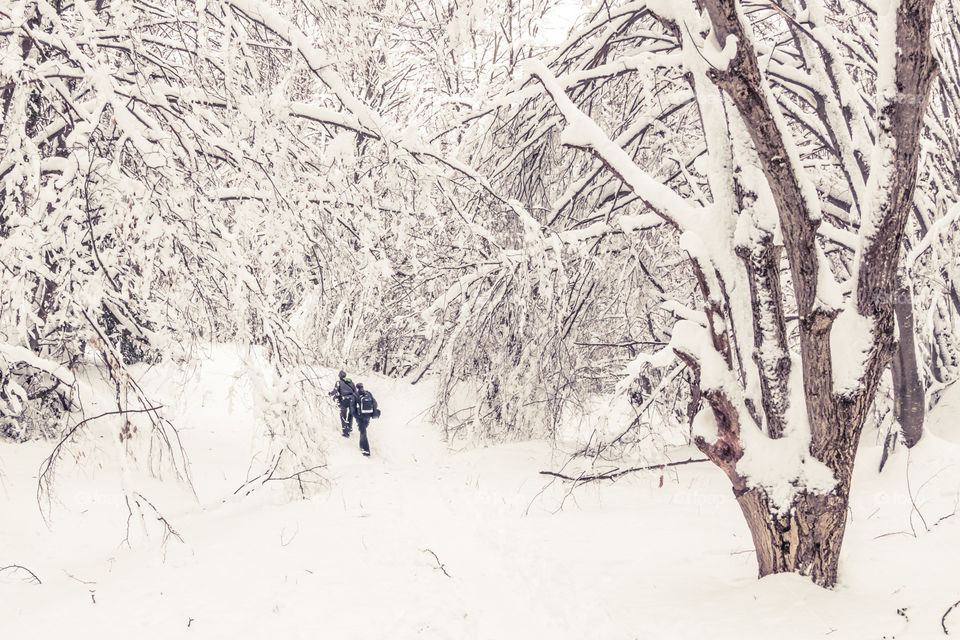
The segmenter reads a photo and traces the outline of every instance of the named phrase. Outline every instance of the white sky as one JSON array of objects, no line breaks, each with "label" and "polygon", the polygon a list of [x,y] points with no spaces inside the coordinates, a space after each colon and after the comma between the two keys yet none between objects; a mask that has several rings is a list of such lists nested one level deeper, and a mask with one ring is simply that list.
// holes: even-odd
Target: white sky
[{"label": "white sky", "polygon": [[564,40],[569,29],[572,25],[582,7],[582,0],[560,0],[547,14],[541,28],[541,36],[550,43],[554,44],[558,44]]}]

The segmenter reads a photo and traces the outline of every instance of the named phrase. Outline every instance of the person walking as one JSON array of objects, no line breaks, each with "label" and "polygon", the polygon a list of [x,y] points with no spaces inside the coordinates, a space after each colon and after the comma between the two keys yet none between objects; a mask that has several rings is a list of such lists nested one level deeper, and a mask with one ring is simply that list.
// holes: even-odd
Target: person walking
[{"label": "person walking", "polygon": [[353,402],[353,407],[357,423],[357,428],[360,434],[360,439],[359,444],[361,451],[364,456],[370,456],[370,449],[367,434],[367,430],[371,418],[378,418],[380,415],[380,411],[373,395],[369,391],[365,389],[362,383],[356,384],[356,391]]},{"label": "person walking", "polygon": [[341,427],[343,437],[349,437],[351,432],[354,412],[353,405],[357,389],[351,379],[347,377],[345,371],[341,370],[338,375],[339,377],[333,390],[329,395],[339,404]]}]

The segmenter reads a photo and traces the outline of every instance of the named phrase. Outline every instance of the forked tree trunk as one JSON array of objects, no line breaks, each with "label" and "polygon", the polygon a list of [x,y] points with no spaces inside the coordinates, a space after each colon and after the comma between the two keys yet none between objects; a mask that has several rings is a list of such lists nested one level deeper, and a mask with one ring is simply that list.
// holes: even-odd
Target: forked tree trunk
[{"label": "forked tree trunk", "polygon": [[779,514],[762,488],[755,487],[737,495],[737,499],[752,534],[760,577],[776,573],[795,572],[808,576],[818,585],[829,587],[836,583],[839,556],[846,522],[848,498],[848,488],[826,495],[821,495],[804,492],[797,495],[790,507]]},{"label": "forked tree trunk", "polygon": [[815,435],[810,450],[812,457],[822,462],[832,471],[836,483],[829,493],[799,491],[788,505],[775,504],[764,487],[753,484],[737,470],[737,463],[743,454],[740,438],[740,426],[737,412],[721,393],[707,392],[703,394],[717,420],[718,439],[711,443],[699,437],[695,442],[703,453],[721,468],[731,480],[734,494],[742,511],[753,539],[760,577],[776,573],[795,572],[808,576],[819,586],[831,587],[836,583],[838,562],[846,523],[849,493],[857,446],[868,409],[865,398],[872,397],[879,379],[879,371],[866,379],[864,393],[858,399],[836,405],[827,393],[807,398],[808,406],[816,405],[811,413],[832,414],[830,425],[812,429]]}]

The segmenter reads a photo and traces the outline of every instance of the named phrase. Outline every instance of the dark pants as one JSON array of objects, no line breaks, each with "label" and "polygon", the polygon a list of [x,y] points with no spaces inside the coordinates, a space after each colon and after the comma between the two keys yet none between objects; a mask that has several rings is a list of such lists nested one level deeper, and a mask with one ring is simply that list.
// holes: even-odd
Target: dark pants
[{"label": "dark pants", "polygon": [[353,414],[350,399],[346,399],[340,401],[340,418],[342,431],[344,435],[349,435],[351,431],[352,427]]},{"label": "dark pants", "polygon": [[370,453],[369,443],[367,437],[367,428],[369,424],[370,418],[362,416],[357,416],[357,427],[360,434],[359,446],[363,453],[368,454]]}]

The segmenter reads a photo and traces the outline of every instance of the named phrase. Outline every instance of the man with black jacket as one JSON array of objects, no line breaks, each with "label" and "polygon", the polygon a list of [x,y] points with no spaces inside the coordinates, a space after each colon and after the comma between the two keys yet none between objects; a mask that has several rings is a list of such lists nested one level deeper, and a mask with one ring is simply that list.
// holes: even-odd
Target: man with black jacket
[{"label": "man with black jacket", "polygon": [[367,428],[371,418],[379,418],[380,412],[376,400],[370,392],[365,390],[362,383],[357,383],[356,390],[353,401],[353,408],[357,422],[357,427],[360,434],[360,439],[359,443],[363,456],[370,456],[370,449],[367,437]]},{"label": "man with black jacket", "polygon": [[340,410],[340,418],[343,437],[349,437],[352,428],[353,412],[353,403],[357,390],[351,379],[347,377],[345,372],[342,370],[338,372],[339,378],[329,395],[339,404]]}]

